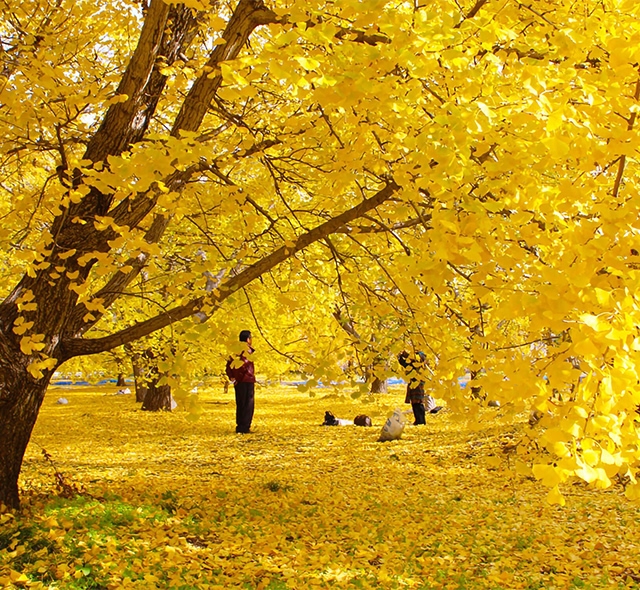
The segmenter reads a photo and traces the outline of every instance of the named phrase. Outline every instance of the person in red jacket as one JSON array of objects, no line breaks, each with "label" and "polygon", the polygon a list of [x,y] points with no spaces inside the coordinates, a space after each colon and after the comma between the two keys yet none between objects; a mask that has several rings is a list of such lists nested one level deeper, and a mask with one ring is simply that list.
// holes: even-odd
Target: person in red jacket
[{"label": "person in red jacket", "polygon": [[254,410],[255,371],[253,361],[246,357],[245,353],[250,355],[255,351],[252,347],[252,338],[250,330],[242,330],[239,336],[239,340],[247,344],[246,350],[242,352],[236,357],[230,357],[226,364],[226,374],[234,385],[236,405],[236,433],[250,433]]}]

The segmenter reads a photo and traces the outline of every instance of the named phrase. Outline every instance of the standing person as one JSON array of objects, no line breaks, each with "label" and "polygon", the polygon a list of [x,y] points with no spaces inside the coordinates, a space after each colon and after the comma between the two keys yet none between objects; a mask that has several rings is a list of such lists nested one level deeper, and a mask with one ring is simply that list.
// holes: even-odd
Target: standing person
[{"label": "standing person", "polygon": [[242,330],[239,335],[239,340],[246,343],[246,348],[236,357],[230,357],[226,364],[226,374],[234,385],[236,405],[236,433],[250,433],[254,410],[255,372],[254,363],[245,354],[251,355],[254,351],[252,347],[252,338],[250,330]]},{"label": "standing person", "polygon": [[398,362],[404,368],[408,378],[407,391],[405,399],[405,403],[411,403],[414,416],[414,425],[422,425],[426,424],[425,413],[426,415],[425,401],[426,397],[430,398],[435,406],[435,402],[432,397],[425,395],[425,382],[417,380],[421,370],[424,366],[426,361],[426,356],[423,352],[418,352],[415,358],[410,358],[408,351],[404,351],[398,355]]}]

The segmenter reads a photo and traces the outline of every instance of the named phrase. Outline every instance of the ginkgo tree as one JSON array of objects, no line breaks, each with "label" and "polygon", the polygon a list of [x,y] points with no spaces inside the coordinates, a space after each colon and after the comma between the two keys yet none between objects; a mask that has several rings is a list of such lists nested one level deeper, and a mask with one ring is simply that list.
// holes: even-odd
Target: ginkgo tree
[{"label": "ginkgo tree", "polygon": [[[210,0],[85,3],[66,0],[4,0],[0,28],[1,215],[6,292],[0,307],[0,502],[17,507],[21,460],[52,374],[68,360],[115,349],[181,322],[183,337],[214,338],[220,309],[233,309],[245,288],[273,297],[291,271],[328,290],[326,315],[345,297],[355,310],[394,328],[378,341],[392,353],[404,339],[430,351],[433,376],[454,408],[472,407],[451,381],[476,362],[479,383],[515,412],[532,406],[550,414],[532,436],[543,442],[544,455],[532,458],[523,440],[521,459],[535,462],[533,473],[551,488],[550,501],[562,501],[559,485],[576,477],[606,488],[614,474],[629,476],[628,496],[638,496],[634,470],[640,457],[635,409],[640,402],[636,365],[638,352],[637,257],[638,211],[636,145],[640,10],[631,0],[502,2],[437,0],[433,2],[249,0],[228,4]],[[129,303],[141,278],[153,287],[147,318],[113,311]],[[324,358],[317,377],[335,373],[328,350],[313,343],[311,354]]]}]

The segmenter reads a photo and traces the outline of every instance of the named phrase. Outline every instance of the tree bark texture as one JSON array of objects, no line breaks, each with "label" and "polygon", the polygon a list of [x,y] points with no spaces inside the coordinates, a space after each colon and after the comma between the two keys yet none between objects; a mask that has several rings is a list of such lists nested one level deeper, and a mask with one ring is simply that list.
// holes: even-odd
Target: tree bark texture
[{"label": "tree bark texture", "polygon": [[34,379],[27,370],[28,357],[9,345],[4,337],[0,336],[0,493],[0,503],[14,509],[19,507],[18,481],[24,455],[53,371],[46,372],[42,379]]},{"label": "tree bark texture", "polygon": [[144,377],[145,373],[142,365],[140,362],[139,355],[137,355],[132,358],[132,363],[134,379],[136,402],[143,403],[148,391],[147,383]]},{"label": "tree bark texture", "polygon": [[144,411],[161,411],[159,410],[171,411],[171,387],[168,385],[158,385],[158,378],[157,378],[148,383],[147,392],[141,409]]},{"label": "tree bark texture", "polygon": [[386,379],[380,379],[376,376],[371,383],[370,393],[388,393],[388,383]]}]

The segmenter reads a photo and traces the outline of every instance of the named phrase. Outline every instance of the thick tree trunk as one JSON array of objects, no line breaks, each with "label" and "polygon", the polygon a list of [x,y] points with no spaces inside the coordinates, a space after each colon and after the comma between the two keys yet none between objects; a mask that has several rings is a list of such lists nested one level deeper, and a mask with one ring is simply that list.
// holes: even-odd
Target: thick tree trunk
[{"label": "thick tree trunk", "polygon": [[19,508],[18,480],[25,452],[53,371],[48,371],[42,379],[36,380],[26,370],[29,359],[18,351],[9,350],[5,343],[1,343],[2,353],[0,357],[0,440],[2,444],[0,451],[0,503],[14,509]]},{"label": "thick tree trunk", "polygon": [[171,389],[170,385],[158,385],[156,380],[148,383],[148,389],[142,408],[143,411],[158,411],[162,410],[171,411]]},{"label": "thick tree trunk", "polygon": [[116,387],[124,387],[126,386],[125,377],[123,373],[119,373],[117,379]]},{"label": "thick tree trunk", "polygon": [[370,393],[388,393],[388,383],[386,379],[385,380],[375,377],[371,384]]}]

